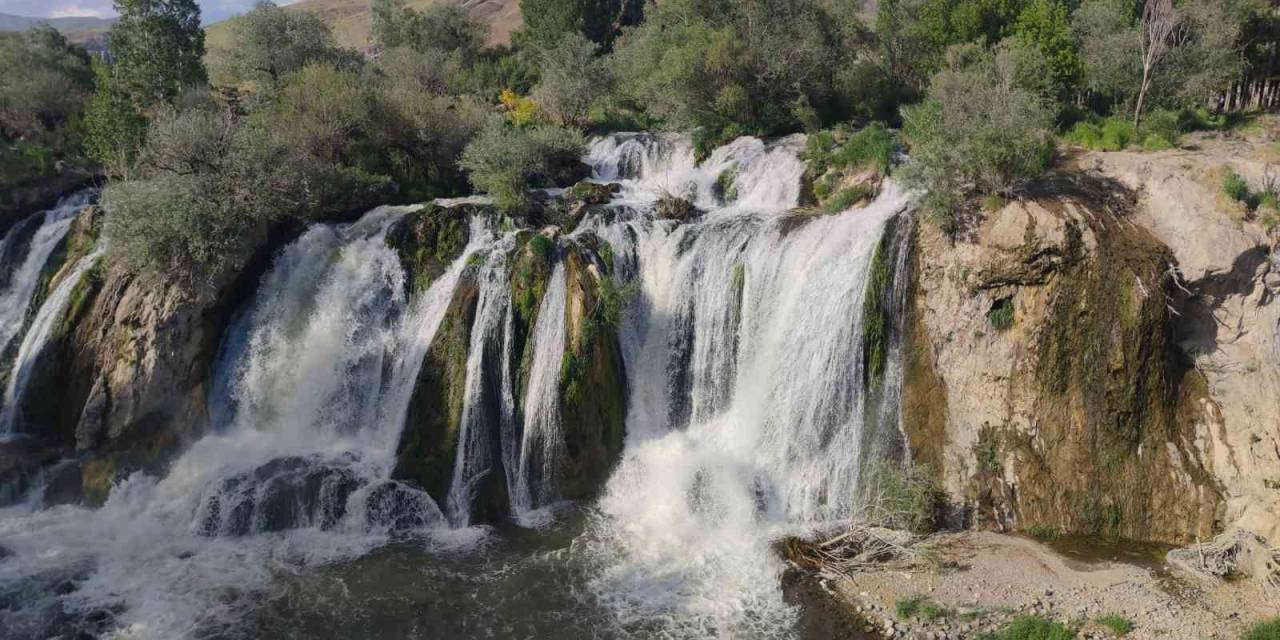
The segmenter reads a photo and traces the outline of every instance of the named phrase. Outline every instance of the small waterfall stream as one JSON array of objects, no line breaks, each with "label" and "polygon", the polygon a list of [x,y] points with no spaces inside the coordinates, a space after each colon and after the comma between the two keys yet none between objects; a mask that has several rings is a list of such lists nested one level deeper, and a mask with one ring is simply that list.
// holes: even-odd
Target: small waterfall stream
[{"label": "small waterfall stream", "polygon": [[[405,272],[386,235],[413,208],[379,207],[351,225],[316,224],[279,253],[253,298],[226,330],[210,392],[211,428],[158,479],[137,473],[115,487],[103,508],[0,509],[0,541],[24,560],[0,567],[0,595],[20,584],[39,590],[73,574],[77,589],[65,596],[33,591],[33,601],[66,611],[112,610],[119,638],[188,637],[213,631],[242,636],[270,586],[335,567],[376,566],[387,542],[412,534],[443,572],[393,587],[411,590],[481,568],[457,566],[444,559],[451,545],[489,535],[488,527],[472,525],[496,510],[554,540],[559,526],[574,532],[559,548],[507,558],[438,609],[433,601],[429,620],[461,620],[466,608],[482,607],[474,627],[425,624],[444,633],[503,629],[534,637],[570,623],[597,625],[565,637],[790,637],[796,612],[782,601],[778,580],[781,566],[769,547],[778,537],[857,517],[861,463],[875,452],[900,450],[896,405],[901,380],[895,341],[874,394],[866,390],[864,306],[878,250],[892,243],[895,279],[906,273],[906,233],[881,241],[909,200],[891,181],[871,205],[830,216],[793,213],[800,198],[802,138],[736,140],[698,163],[687,136],[628,134],[597,139],[587,154],[597,179],[622,185],[607,215],[588,217],[574,233],[561,237],[529,336],[519,338],[511,287],[518,234],[476,217],[463,253],[424,291],[408,296]],[[628,387],[625,452],[595,504],[582,506],[575,525],[552,513],[567,451],[560,393],[576,279],[567,273],[563,247],[597,238],[610,248],[614,282],[640,291],[616,328]],[[476,288],[452,475],[442,503],[391,475],[419,369],[463,280]],[[705,213],[684,225],[649,216],[658,198],[686,197]],[[522,611],[513,594],[541,592],[565,611]],[[35,630],[36,606],[0,621]],[[326,603],[313,613],[325,630],[342,616]],[[38,317],[27,340],[45,332]],[[889,295],[902,295],[905,281],[896,280]],[[504,600],[479,601],[479,591]]]},{"label": "small waterfall stream", "polygon": [[536,521],[532,514],[535,509],[554,502],[558,468],[564,456],[564,445],[560,422],[559,374],[565,351],[566,329],[565,315],[567,292],[566,275],[563,263],[558,263],[554,269],[542,302],[533,336],[534,349],[527,390],[523,404],[523,436],[520,442],[518,459],[508,464],[517,470],[512,499],[513,512],[525,520]]},{"label": "small waterfall stream", "polygon": [[[39,215],[30,217],[14,226],[0,242],[0,258],[4,263],[4,286],[0,293],[0,351],[4,351],[23,328],[28,314],[28,308],[42,273],[51,255],[65,236],[76,216],[91,203],[96,194],[91,190],[86,190],[63,199],[53,208]],[[28,226],[38,225],[33,234],[29,232]]]}]

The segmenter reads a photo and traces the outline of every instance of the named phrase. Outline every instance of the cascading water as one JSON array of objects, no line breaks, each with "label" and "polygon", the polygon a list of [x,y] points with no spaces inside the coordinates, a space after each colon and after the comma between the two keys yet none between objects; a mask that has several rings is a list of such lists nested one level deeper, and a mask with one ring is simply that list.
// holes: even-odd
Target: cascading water
[{"label": "cascading water", "polygon": [[[356,624],[352,637],[367,636],[368,611],[348,621],[340,602],[365,588],[368,608],[407,606],[388,635],[567,637],[791,637],[797,613],[782,602],[774,539],[856,517],[863,461],[897,447],[898,346],[892,341],[875,391],[868,391],[864,306],[878,247],[908,197],[890,182],[869,206],[829,216],[795,214],[804,166],[796,157],[802,139],[740,139],[697,162],[688,137],[640,134],[600,138],[587,153],[597,179],[623,186],[606,215],[590,216],[559,245],[526,347],[519,346],[511,285],[517,233],[498,234],[477,218],[461,256],[414,299],[405,295],[406,275],[384,236],[408,209],[380,208],[349,226],[316,225],[279,254],[254,298],[226,331],[210,398],[211,432],[176,460],[163,480],[136,474],[117,486],[102,509],[13,507],[0,512],[0,541],[20,559],[0,566],[0,598],[20,587],[33,604],[0,616],[9,629],[38,630],[40,616],[108,612],[114,636],[144,638],[218,634],[261,622],[272,636],[338,635],[343,624]],[[616,285],[640,290],[618,327],[628,395],[624,456],[586,517],[550,517],[566,452],[561,386],[578,275],[570,278],[562,255],[566,242],[592,246],[590,234],[608,243]],[[420,367],[463,279],[475,286],[475,310],[468,334],[460,418],[447,501],[438,505],[421,490],[389,479]],[[391,567],[379,551],[395,532],[464,526],[505,511],[557,547],[528,550],[526,532],[496,561],[484,555],[489,543],[450,555],[412,555]],[[285,609],[309,611],[281,628],[259,617],[262,589],[326,569],[358,571],[332,592],[302,589]],[[648,212],[665,196],[686,197],[706,213],[684,224],[654,219]],[[906,244],[894,244],[895,278],[905,274]],[[418,572],[393,586],[384,583],[407,566]],[[430,602],[385,595],[432,593]],[[54,586],[69,578],[76,588],[62,596]],[[905,290],[896,279],[889,298]]]},{"label": "cascading water", "polygon": [[[404,275],[395,252],[386,245],[384,234],[408,209],[383,207],[350,226],[316,225],[279,255],[254,300],[228,329],[211,399],[212,431],[174,462],[167,476],[159,480],[137,473],[114,488],[106,504],[96,511],[67,505],[34,511],[25,505],[0,511],[0,539],[22,561],[0,570],[0,594],[22,590],[26,605],[0,618],[19,637],[38,634],[52,615],[106,617],[120,638],[170,638],[243,625],[256,604],[252,594],[272,583],[273,567],[297,566],[360,555],[386,541],[390,530],[441,526],[444,516],[426,493],[387,479],[419,364],[441,320],[468,255],[493,239],[478,222],[463,256],[413,302],[404,296]],[[77,587],[70,593],[56,595],[48,582],[71,578]]]},{"label": "cascading water", "polygon": [[38,356],[50,338],[74,290],[88,271],[95,265],[105,249],[100,241],[97,247],[77,261],[68,273],[43,303],[31,323],[18,350],[3,398],[5,408],[0,413],[0,435],[13,434],[21,428],[21,400],[29,382]]},{"label": "cascading water", "polygon": [[546,506],[555,500],[554,490],[558,469],[564,457],[560,418],[559,377],[566,339],[565,315],[567,292],[565,267],[561,262],[554,269],[542,302],[533,336],[533,359],[530,368],[528,385],[523,404],[523,435],[520,442],[518,458],[511,463],[517,472],[512,494],[512,508],[518,516],[529,520],[535,509]]},{"label": "cascading water", "polygon": [[906,196],[890,182],[876,201],[863,209],[807,220],[788,219],[799,189],[794,185],[802,167],[794,155],[766,148],[758,141],[737,141],[698,167],[688,166],[689,151],[670,138],[640,138],[598,141],[590,153],[599,178],[622,180],[626,205],[643,211],[652,184],[694,184],[699,203],[707,203],[708,166],[733,173],[736,198],[697,224],[676,226],[641,216],[614,228],[593,229],[614,244],[614,254],[633,257],[642,292],[623,337],[632,386],[625,456],[606,488],[591,535],[601,560],[592,586],[626,626],[646,632],[678,635],[787,636],[794,613],[782,603],[778,585],[780,566],[768,547],[778,536],[856,516],[861,453],[864,442],[898,434],[868,435],[881,421],[868,413],[863,385],[863,309],[869,270],[888,221],[906,207]]},{"label": "cascading water", "polygon": [[8,232],[0,243],[0,275],[4,276],[0,290],[0,352],[5,351],[26,325],[29,305],[49,258],[65,236],[76,216],[91,203],[96,194],[93,190],[85,190],[61,200],[54,208],[20,222]]}]

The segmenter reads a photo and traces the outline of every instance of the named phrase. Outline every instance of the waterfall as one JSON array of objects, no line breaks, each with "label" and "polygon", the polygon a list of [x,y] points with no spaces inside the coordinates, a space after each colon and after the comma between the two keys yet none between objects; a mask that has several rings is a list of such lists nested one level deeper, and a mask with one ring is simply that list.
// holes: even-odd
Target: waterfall
[{"label": "waterfall", "polygon": [[[207,637],[246,623],[280,575],[359,557],[393,539],[473,538],[482,523],[509,512],[521,526],[549,528],[571,457],[560,397],[570,318],[581,312],[578,279],[564,261],[565,245],[584,251],[606,242],[615,283],[640,292],[616,326],[627,387],[625,451],[597,501],[585,506],[586,530],[538,562],[561,563],[574,584],[539,584],[605,610],[622,637],[790,637],[796,615],[782,600],[774,540],[858,517],[864,462],[902,451],[897,406],[901,385],[899,326],[889,326],[886,362],[873,374],[867,370],[869,284],[885,260],[893,266],[892,284],[879,294],[883,311],[896,319],[905,300],[908,250],[908,195],[890,181],[869,205],[830,216],[800,211],[802,138],[739,139],[698,160],[687,135],[622,134],[593,140],[587,155],[596,180],[621,184],[616,199],[561,238],[533,325],[524,337],[512,296],[519,235],[476,217],[463,253],[424,291],[406,294],[408,277],[386,236],[413,208],[383,206],[350,225],[315,224],[278,253],[254,295],[225,330],[209,391],[210,428],[157,479],[138,472],[116,485],[103,508],[17,506],[0,511],[0,539],[20,560],[0,566],[0,596],[13,584],[31,585],[31,611],[115,612],[116,637]],[[439,505],[424,490],[390,477],[420,368],[453,300],[475,293],[466,348],[452,475]],[[26,342],[43,340],[96,253],[79,262],[42,307],[20,350],[30,358]],[[685,197],[701,211],[684,224],[650,215],[658,199]],[[507,629],[500,615],[522,615],[521,604],[480,602],[496,611],[491,630]],[[0,622],[31,636],[21,616],[0,612]],[[59,596],[53,587],[74,575],[76,590]],[[25,374],[11,378],[12,396],[19,397]]]},{"label": "waterfall", "polygon": [[623,338],[631,388],[626,452],[602,496],[592,537],[601,561],[592,584],[624,624],[660,635],[785,636],[795,614],[782,603],[778,587],[779,562],[768,547],[778,537],[857,516],[862,449],[870,443],[899,438],[895,425],[885,434],[877,411],[868,411],[864,375],[864,306],[871,267],[888,223],[906,207],[907,196],[890,181],[870,206],[831,216],[797,218],[787,210],[795,206],[799,188],[785,186],[799,174],[779,159],[799,164],[785,146],[740,140],[696,167],[687,166],[685,146],[671,138],[638,138],[596,141],[591,152],[597,179],[622,181],[625,206],[642,211],[662,194],[646,185],[674,180],[695,184],[699,204],[713,204],[700,194],[735,157],[736,196],[695,224],[679,225],[638,216],[593,230],[613,244],[616,256],[633,256],[642,294]]},{"label": "waterfall", "polygon": [[[16,506],[0,510],[0,541],[21,560],[0,567],[0,594],[30,588],[22,609],[0,617],[18,637],[42,635],[49,610],[82,616],[110,610],[114,638],[186,637],[219,629],[241,629],[282,567],[307,566],[361,556],[396,535],[444,527],[445,516],[426,493],[389,478],[414,379],[470,256],[495,242],[484,223],[476,220],[463,255],[412,300],[405,295],[405,274],[384,236],[412,207],[384,207],[349,225],[315,225],[278,254],[251,301],[226,330],[210,394],[211,431],[175,460],[162,479],[137,472],[115,486],[102,508]],[[44,306],[57,305],[97,256],[83,259]],[[52,587],[74,576],[75,591],[63,594]],[[33,340],[44,331],[39,318],[27,338]]]},{"label": "waterfall", "polygon": [[101,241],[89,254],[80,258],[43,303],[34,318],[18,350],[11,374],[4,392],[4,407],[0,414],[0,435],[16,433],[21,427],[21,400],[30,380],[38,357],[53,334],[58,322],[62,320],[64,312],[73,292],[90,269],[95,266],[105,249]]},{"label": "waterfall", "polygon": [[[479,298],[468,351],[463,406],[453,475],[447,502],[447,513],[452,524],[459,527],[468,525],[479,501],[498,498],[479,495],[480,483],[495,473],[501,458],[502,443],[494,440],[491,425],[499,425],[499,433],[511,438],[514,402],[510,394],[513,328],[508,258],[514,247],[514,234],[508,234],[490,251],[479,272]],[[499,363],[501,376],[494,380],[494,363]]]},{"label": "waterfall", "polygon": [[88,206],[96,194],[90,189],[62,199],[54,208],[21,221],[11,229],[0,243],[0,263],[3,267],[3,287],[0,291],[0,351],[4,351],[25,326],[30,302],[50,256],[65,236],[76,216]]},{"label": "waterfall", "polygon": [[566,329],[565,315],[567,292],[566,274],[563,263],[558,263],[554,269],[539,310],[533,336],[533,358],[529,371],[529,378],[523,405],[523,436],[520,442],[518,461],[514,461],[517,473],[512,499],[513,512],[528,520],[534,509],[546,506],[555,500],[554,490],[558,468],[564,457],[563,435],[560,430],[559,383],[560,370],[565,351]]}]

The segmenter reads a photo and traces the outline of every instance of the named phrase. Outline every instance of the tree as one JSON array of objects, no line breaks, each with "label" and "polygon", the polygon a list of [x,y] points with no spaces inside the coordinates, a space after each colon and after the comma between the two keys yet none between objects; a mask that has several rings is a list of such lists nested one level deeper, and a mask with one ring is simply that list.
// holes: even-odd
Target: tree
[{"label": "tree", "polygon": [[968,43],[948,50],[946,66],[931,79],[924,103],[903,109],[903,137],[910,147],[910,161],[898,174],[910,185],[927,191],[925,204],[946,221],[956,203],[969,192],[1007,195],[1028,179],[1045,172],[1053,151],[1053,111],[1042,93],[1023,83],[1035,75],[1025,68],[1027,54],[1036,50],[999,47],[996,51]]},{"label": "tree", "polygon": [[1156,66],[1172,48],[1178,46],[1184,35],[1179,29],[1180,18],[1173,5],[1173,0],[1145,0],[1140,24],[1138,41],[1142,72],[1133,117],[1135,130],[1139,128],[1142,113],[1147,92],[1151,84],[1152,74]]},{"label": "tree", "polygon": [[555,186],[562,168],[568,164],[576,164],[586,144],[582,137],[576,130],[543,124],[526,127],[512,126],[500,118],[492,118],[463,152],[460,164],[469,174],[470,180],[477,189],[490,195],[498,207],[504,211],[515,212],[527,206],[530,200],[526,191],[529,187]]},{"label": "tree", "polygon": [[144,109],[171,100],[183,89],[203,84],[208,80],[202,61],[205,51],[203,30],[200,26],[200,10],[194,0],[115,0],[115,9],[121,15],[109,34],[108,43],[114,62],[111,75],[123,91]]},{"label": "tree", "polygon": [[234,20],[231,27],[234,44],[229,51],[228,70],[234,80],[245,81],[266,82],[273,88],[279,88],[282,78],[314,62],[336,62],[343,56],[333,38],[330,28],[317,15],[307,12],[288,12],[268,1],[258,2],[253,10]]},{"label": "tree", "polygon": [[433,5],[422,11],[407,7],[404,0],[374,0],[372,7],[372,29],[374,41],[385,48],[408,47],[420,52],[425,52],[433,49],[451,53],[456,52],[466,57],[473,55],[482,47],[487,33],[487,27],[468,14],[464,8],[448,4]]},{"label": "tree", "polygon": [[771,135],[797,129],[836,103],[839,74],[855,60],[855,47],[845,39],[851,30],[837,27],[829,5],[803,0],[668,0],[653,7],[644,23],[620,36],[611,58],[621,96],[671,128],[698,128],[701,147],[741,135]]},{"label": "tree", "polygon": [[0,139],[9,140],[33,137],[60,127],[79,115],[85,104],[92,86],[92,73],[88,55],[82,48],[68,43],[59,32],[46,25],[40,25],[24,33],[5,34],[0,39]]},{"label": "tree", "polygon": [[524,29],[532,42],[544,47],[553,47],[567,34],[578,33],[599,44],[606,50],[611,49],[614,40],[623,28],[638,24],[643,20],[644,0],[520,0]]},{"label": "tree", "polygon": [[541,77],[531,96],[539,106],[563,125],[583,126],[587,123],[589,110],[600,99],[610,91],[612,82],[610,72],[606,65],[595,56],[597,46],[581,34],[571,33],[561,39],[555,47],[541,52]]},{"label": "tree", "polygon": [[1076,86],[1081,68],[1081,62],[1070,20],[1070,12],[1066,3],[1060,0],[1031,0],[1019,15],[1014,28],[1016,36],[1038,48],[1048,65],[1057,97],[1064,98]]}]

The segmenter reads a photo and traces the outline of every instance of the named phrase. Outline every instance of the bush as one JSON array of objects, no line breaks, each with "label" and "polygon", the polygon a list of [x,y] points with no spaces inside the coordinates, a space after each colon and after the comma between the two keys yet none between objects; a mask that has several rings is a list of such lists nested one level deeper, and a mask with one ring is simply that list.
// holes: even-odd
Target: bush
[{"label": "bush", "polygon": [[372,4],[372,22],[371,27],[373,40],[385,48],[408,47],[421,53],[436,50],[448,53],[457,52],[464,56],[471,56],[480,50],[487,34],[487,26],[470,16],[462,7],[449,4],[434,4],[423,10],[410,9],[403,0],[375,0]]},{"label": "bush", "polygon": [[533,90],[532,97],[539,106],[562,125],[584,126],[593,105],[611,91],[612,81],[608,67],[596,57],[596,45],[580,34],[574,33],[561,38],[557,45],[541,53],[541,78]]},{"label": "bush", "polygon": [[460,164],[469,174],[470,181],[477,189],[490,195],[500,210],[514,212],[526,208],[530,201],[526,191],[530,187],[556,186],[558,175],[566,165],[577,162],[585,146],[583,136],[576,130],[544,124],[527,127],[512,126],[500,118],[492,118],[463,152]]},{"label": "bush", "polygon": [[1011,298],[1002,298],[993,304],[987,314],[987,317],[992,327],[999,331],[1005,331],[1012,327],[1014,320],[1014,306]]},{"label": "bush", "polygon": [[1101,149],[1114,151],[1122,150],[1135,140],[1136,134],[1132,124],[1127,118],[1109,117],[1103,121],[1101,129]]},{"label": "bush", "polygon": [[881,462],[870,467],[866,484],[866,521],[873,525],[907,530],[917,533],[926,533],[933,530],[937,511],[943,500],[943,495],[924,467],[917,465],[904,466],[888,462]]},{"label": "bush", "polygon": [[1166,138],[1158,134],[1149,134],[1143,139],[1142,146],[1144,150],[1151,151],[1159,151],[1171,149],[1175,145]]},{"label": "bush", "polygon": [[1052,111],[1040,95],[1014,83],[1017,73],[1003,51],[998,54],[978,47],[966,46],[951,49],[948,56],[948,68],[933,77],[925,103],[903,109],[904,124],[903,135],[911,150],[911,158],[901,173],[906,184],[927,190],[925,205],[934,210],[948,209],[967,192],[1007,194],[1027,180],[1042,174],[1047,169],[1053,152]]},{"label": "bush", "polygon": [[233,20],[230,27],[235,45],[228,50],[226,61],[218,64],[221,81],[232,83],[251,81],[277,87],[285,77],[312,63],[340,61],[344,54],[336,45],[329,27],[317,14],[307,12],[287,11],[268,2],[262,2],[249,12]]},{"label": "bush", "polygon": [[1223,194],[1235,201],[1242,202],[1247,202],[1250,198],[1250,189],[1245,179],[1229,167],[1224,170],[1224,174],[1222,184],[1222,190]]},{"label": "bush", "polygon": [[1276,617],[1258,622],[1253,625],[1241,635],[1240,640],[1280,640],[1280,617]]},{"label": "bush", "polygon": [[1109,614],[1097,618],[1096,622],[1100,625],[1108,629],[1117,636],[1125,636],[1136,627],[1132,620],[1116,614]]}]

